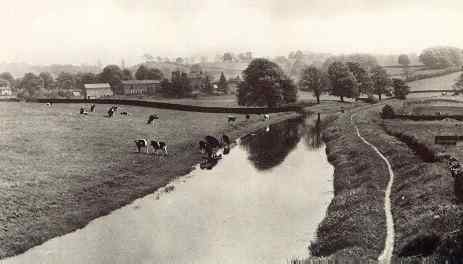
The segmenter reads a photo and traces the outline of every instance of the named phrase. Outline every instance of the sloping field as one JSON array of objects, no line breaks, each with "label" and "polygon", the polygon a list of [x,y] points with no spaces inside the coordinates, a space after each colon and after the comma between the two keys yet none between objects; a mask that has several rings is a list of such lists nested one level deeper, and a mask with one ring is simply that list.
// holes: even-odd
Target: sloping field
[{"label": "sloping field", "polygon": [[452,89],[452,85],[454,84],[456,79],[461,75],[461,72],[457,72],[451,74],[439,77],[425,79],[411,82],[407,83],[410,87],[411,92],[412,91],[421,90],[445,90]]}]

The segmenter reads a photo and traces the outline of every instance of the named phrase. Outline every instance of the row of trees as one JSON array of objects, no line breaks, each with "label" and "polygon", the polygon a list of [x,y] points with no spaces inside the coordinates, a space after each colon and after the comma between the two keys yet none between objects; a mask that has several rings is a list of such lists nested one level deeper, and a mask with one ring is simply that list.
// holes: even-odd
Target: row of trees
[{"label": "row of trees", "polygon": [[427,66],[431,68],[438,68],[457,67],[461,67],[463,64],[463,56],[462,49],[457,48],[453,47],[433,47],[425,49],[420,55],[419,58],[422,63]]},{"label": "row of trees", "polygon": [[[349,62],[345,63],[340,61],[334,61],[328,67],[326,72],[314,66],[307,67],[302,71],[299,86],[301,90],[312,91],[319,104],[320,96],[324,93],[328,93],[339,97],[343,102],[345,97],[350,98],[357,98],[362,94],[369,96],[376,94],[381,101],[382,95],[389,95],[393,92],[396,97],[404,98],[408,92],[408,87],[402,80],[398,79],[391,80],[383,67],[377,66],[370,70],[366,69],[356,62]],[[390,90],[393,86],[393,91]]]}]

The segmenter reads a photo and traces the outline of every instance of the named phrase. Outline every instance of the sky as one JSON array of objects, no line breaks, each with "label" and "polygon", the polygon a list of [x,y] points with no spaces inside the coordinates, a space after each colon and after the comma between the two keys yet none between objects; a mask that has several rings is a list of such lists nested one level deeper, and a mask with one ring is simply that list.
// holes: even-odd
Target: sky
[{"label": "sky", "polygon": [[265,0],[81,0],[43,0],[39,1],[23,0],[1,0],[0,22],[2,35],[0,39],[0,62],[26,62],[36,64],[95,64],[100,60],[103,64],[120,63],[123,58],[128,65],[140,62],[144,53],[165,57],[208,55],[212,57],[218,53],[251,51],[257,56],[269,56],[286,55],[293,50],[308,50],[316,52],[343,53],[418,53],[428,46],[449,45],[463,48],[463,1],[459,0]]}]

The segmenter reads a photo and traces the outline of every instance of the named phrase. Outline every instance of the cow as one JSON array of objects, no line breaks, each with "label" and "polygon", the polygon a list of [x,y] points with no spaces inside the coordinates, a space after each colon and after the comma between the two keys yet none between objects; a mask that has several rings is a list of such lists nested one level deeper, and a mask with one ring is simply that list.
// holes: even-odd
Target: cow
[{"label": "cow", "polygon": [[167,149],[167,145],[166,143],[161,141],[157,141],[151,140],[150,144],[153,148],[153,154],[155,154],[160,150],[167,156],[168,154]]},{"label": "cow", "polygon": [[52,102],[48,102],[47,101],[46,106],[51,107],[52,106]]},{"label": "cow", "polygon": [[140,153],[142,148],[145,148],[146,149],[146,153],[149,153],[148,142],[146,139],[138,139],[134,141],[136,145],[138,152],[139,153]]},{"label": "cow", "polygon": [[124,111],[119,113],[121,114],[119,115],[123,115],[127,116],[130,114],[128,112]]},{"label": "cow", "polygon": [[95,112],[95,106],[96,108],[95,104],[92,104],[90,108],[90,112]]},{"label": "cow", "polygon": [[82,115],[86,115],[89,113],[83,108],[85,107],[81,107],[80,110],[80,114]]},{"label": "cow", "polygon": [[201,153],[205,153],[206,152],[207,144],[206,142],[201,140],[200,142],[199,140],[199,148]]},{"label": "cow", "polygon": [[148,119],[146,124],[150,124],[153,123],[154,125],[153,121],[159,119],[159,117],[155,114],[151,114],[153,115],[150,115]]},{"label": "cow", "polygon": [[113,108],[112,107],[108,110],[107,114],[108,112],[108,117],[111,118],[113,116],[114,112]]},{"label": "cow", "polygon": [[245,118],[246,116],[246,120],[249,120],[250,119],[250,115],[248,114],[246,114]]},{"label": "cow", "polygon": [[232,123],[236,121],[236,117],[234,116],[228,116],[228,123]]},{"label": "cow", "polygon": [[209,136],[209,135],[204,138],[207,143],[213,148],[219,148],[221,145],[219,141],[219,140],[212,136]]},{"label": "cow", "polygon": [[230,138],[226,135],[224,133],[222,136],[222,146],[229,147],[229,146],[231,142]]},{"label": "cow", "polygon": [[268,121],[270,118],[271,117],[267,114],[264,114],[264,121]]}]

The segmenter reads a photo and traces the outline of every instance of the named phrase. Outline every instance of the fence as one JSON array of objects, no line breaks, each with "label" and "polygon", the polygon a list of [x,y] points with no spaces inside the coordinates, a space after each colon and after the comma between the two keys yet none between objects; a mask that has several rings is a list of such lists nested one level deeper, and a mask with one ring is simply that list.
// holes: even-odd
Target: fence
[{"label": "fence", "polygon": [[233,107],[229,108],[225,107],[209,107],[188,105],[149,101],[130,100],[116,99],[31,99],[27,102],[48,103],[48,102],[55,103],[64,103],[101,104],[124,105],[147,107],[185,111],[195,112],[214,113],[223,113],[246,114],[264,114],[268,113],[291,112],[304,112],[304,107],[311,106],[308,104],[301,106],[296,105],[292,106],[287,106],[270,108],[262,107]]}]

